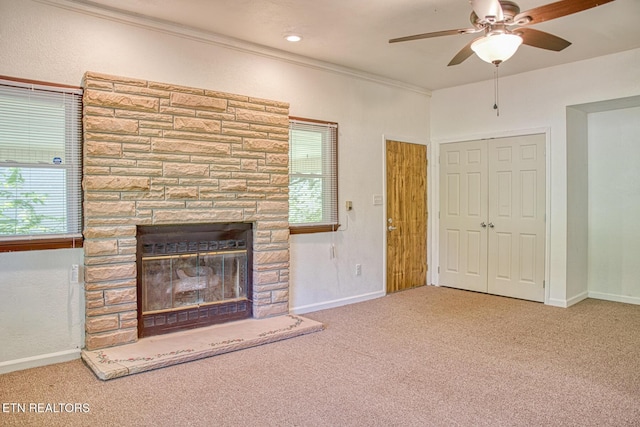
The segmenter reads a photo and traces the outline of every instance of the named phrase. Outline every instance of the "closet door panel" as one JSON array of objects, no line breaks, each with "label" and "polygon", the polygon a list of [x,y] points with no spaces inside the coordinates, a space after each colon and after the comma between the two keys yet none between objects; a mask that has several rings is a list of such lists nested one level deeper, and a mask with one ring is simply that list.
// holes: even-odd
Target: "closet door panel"
[{"label": "closet door panel", "polygon": [[[440,256],[439,283],[444,286],[483,292],[487,292],[487,231],[486,227],[487,209],[487,171],[486,144],[482,141],[445,144],[441,145],[440,158],[440,207],[439,252]],[[481,225],[484,221],[485,227]]]},{"label": "closet door panel", "polygon": [[545,211],[545,160],[544,156],[545,140],[544,135],[530,135],[521,137],[505,138],[491,141],[488,146],[488,219],[489,223],[488,242],[488,293],[537,301],[544,301],[544,263]]}]

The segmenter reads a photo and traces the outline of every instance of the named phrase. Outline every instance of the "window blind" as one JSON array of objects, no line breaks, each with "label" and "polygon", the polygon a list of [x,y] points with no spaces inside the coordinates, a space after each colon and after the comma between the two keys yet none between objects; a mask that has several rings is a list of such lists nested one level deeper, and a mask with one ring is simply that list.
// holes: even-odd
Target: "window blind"
[{"label": "window blind", "polygon": [[81,183],[82,93],[80,89],[67,88],[0,79],[0,240],[20,238],[54,237],[58,236],[77,237],[81,236]]},{"label": "window blind", "polygon": [[290,123],[289,172],[290,176],[289,195],[289,221],[291,226],[318,226],[327,225],[336,226],[338,222],[337,195],[337,124],[300,119],[291,119]]}]

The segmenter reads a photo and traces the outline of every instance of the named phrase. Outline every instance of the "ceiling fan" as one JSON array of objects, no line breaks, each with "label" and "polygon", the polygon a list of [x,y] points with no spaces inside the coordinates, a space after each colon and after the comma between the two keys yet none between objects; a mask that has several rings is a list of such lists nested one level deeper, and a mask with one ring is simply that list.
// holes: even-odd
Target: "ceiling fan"
[{"label": "ceiling fan", "polygon": [[572,14],[610,2],[614,0],[563,0],[541,6],[522,12],[516,2],[504,0],[470,0],[473,10],[469,18],[473,28],[449,30],[426,33],[392,39],[388,43],[393,43],[451,35],[470,34],[483,32],[484,35],[471,41],[457,53],[447,66],[460,64],[475,52],[484,61],[498,65],[512,56],[521,44],[554,51],[561,51],[572,43],[555,35],[531,28],[528,26]]}]

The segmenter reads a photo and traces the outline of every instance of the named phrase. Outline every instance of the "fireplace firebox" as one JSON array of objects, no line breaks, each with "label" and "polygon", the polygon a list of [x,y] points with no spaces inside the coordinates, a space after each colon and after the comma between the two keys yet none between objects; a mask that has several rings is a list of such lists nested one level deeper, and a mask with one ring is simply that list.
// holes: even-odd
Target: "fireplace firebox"
[{"label": "fireplace firebox", "polygon": [[156,335],[252,317],[252,225],[248,223],[229,223],[225,224],[202,224],[137,226],[137,237],[138,337]]}]

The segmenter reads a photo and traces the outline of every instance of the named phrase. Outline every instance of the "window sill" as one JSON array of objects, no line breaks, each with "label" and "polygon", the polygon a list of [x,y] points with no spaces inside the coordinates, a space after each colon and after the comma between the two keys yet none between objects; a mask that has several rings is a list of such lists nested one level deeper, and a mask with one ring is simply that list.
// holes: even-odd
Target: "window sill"
[{"label": "window sill", "polygon": [[83,237],[56,237],[58,238],[19,239],[7,241],[0,241],[0,252],[13,252],[39,250],[57,249],[78,248],[83,247]]},{"label": "window sill", "polygon": [[321,225],[299,226],[289,226],[290,234],[307,234],[325,232],[333,232],[337,231],[341,224],[331,224],[329,225]]}]

